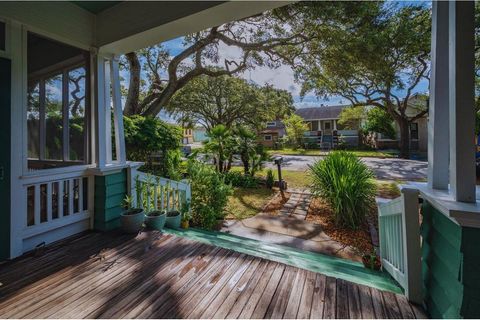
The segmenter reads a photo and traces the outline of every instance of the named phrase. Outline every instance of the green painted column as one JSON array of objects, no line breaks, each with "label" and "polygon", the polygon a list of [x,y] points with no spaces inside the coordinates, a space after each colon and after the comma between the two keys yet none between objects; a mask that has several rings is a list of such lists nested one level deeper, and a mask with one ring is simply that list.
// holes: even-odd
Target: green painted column
[{"label": "green painted column", "polygon": [[94,229],[102,231],[107,231],[120,227],[120,215],[123,211],[122,203],[127,193],[127,172],[125,168],[120,172],[95,177],[95,194],[94,198],[95,202],[94,223]]},{"label": "green painted column", "polygon": [[0,145],[2,149],[0,153],[0,261],[10,257],[11,217],[11,184],[10,186],[11,141],[11,61],[0,57]]},{"label": "green painted column", "polygon": [[452,221],[429,203],[425,201],[422,207],[423,218],[421,232],[423,241],[422,250],[422,270],[426,305],[431,317],[436,318],[480,318],[480,251],[478,247],[480,240],[480,229],[461,226]]}]

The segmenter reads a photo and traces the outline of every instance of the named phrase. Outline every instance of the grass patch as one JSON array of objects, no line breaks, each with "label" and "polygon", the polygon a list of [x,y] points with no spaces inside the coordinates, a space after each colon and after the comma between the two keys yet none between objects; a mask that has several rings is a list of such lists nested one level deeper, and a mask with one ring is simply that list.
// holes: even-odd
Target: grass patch
[{"label": "grass patch", "polygon": [[386,181],[376,180],[377,188],[377,196],[380,197],[389,199],[393,199],[398,197],[401,195],[400,190],[396,182],[390,181]]},{"label": "grass patch", "polygon": [[[330,151],[326,151],[311,149],[297,149],[295,150],[291,148],[285,148],[280,150],[268,150],[267,152],[271,155],[275,154],[280,155],[297,155],[318,156],[326,156]],[[359,157],[368,157],[389,158],[393,158],[398,155],[394,152],[371,150],[365,151],[367,150],[346,150],[352,153]]]},{"label": "grass patch", "polygon": [[262,211],[263,208],[274,194],[274,191],[262,187],[257,188],[235,188],[233,195],[229,197],[227,206],[226,210],[227,214],[226,219],[235,219],[240,220],[255,216],[257,214]]}]

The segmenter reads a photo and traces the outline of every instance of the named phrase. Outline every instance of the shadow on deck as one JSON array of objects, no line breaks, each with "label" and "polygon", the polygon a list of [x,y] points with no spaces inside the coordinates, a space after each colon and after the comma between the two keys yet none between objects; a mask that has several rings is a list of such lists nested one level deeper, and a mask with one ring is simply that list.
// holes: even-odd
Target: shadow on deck
[{"label": "shadow on deck", "polygon": [[408,303],[404,296],[390,292],[379,290],[281,263],[215,246],[175,235],[156,232],[143,232],[135,237],[112,232],[108,233],[87,233],[45,248],[44,252],[26,255],[10,262],[0,265],[0,318],[198,318],[413,318],[425,317],[421,309]]}]

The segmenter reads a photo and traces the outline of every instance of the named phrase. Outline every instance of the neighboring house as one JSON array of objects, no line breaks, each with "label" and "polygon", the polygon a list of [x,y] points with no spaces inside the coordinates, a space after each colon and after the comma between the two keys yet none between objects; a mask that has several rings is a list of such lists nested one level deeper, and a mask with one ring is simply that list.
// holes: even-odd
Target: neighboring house
[{"label": "neighboring house", "polygon": [[286,133],[285,128],[285,126],[281,120],[276,120],[274,121],[270,121],[266,123],[266,128],[260,132],[259,142],[263,145],[267,147],[275,147],[275,143],[279,141]]},{"label": "neighboring house", "polygon": [[[427,152],[428,136],[428,113],[410,124],[410,150],[425,153]],[[397,123],[394,123],[396,134],[395,140],[378,133],[376,133],[373,140],[374,146],[379,149],[395,149],[399,148],[400,129]],[[412,117],[416,115],[427,107],[427,96],[419,94],[416,94],[410,97],[406,111],[406,116]]]},{"label": "neighboring house", "polygon": [[206,131],[207,130],[203,127],[198,126],[200,127],[195,127],[193,131],[193,141],[196,142],[202,142],[207,140]]},{"label": "neighboring house", "polygon": [[312,148],[323,148],[328,149],[337,147],[341,141],[348,146],[358,146],[358,130],[345,130],[338,122],[341,112],[349,106],[343,105],[336,106],[325,106],[296,109],[296,114],[302,117],[308,125],[309,129],[305,134],[306,138],[306,143]]},{"label": "neighboring house", "polygon": [[183,134],[182,143],[185,144],[189,144],[193,143],[194,139],[193,133],[193,129],[189,128],[183,128]]}]

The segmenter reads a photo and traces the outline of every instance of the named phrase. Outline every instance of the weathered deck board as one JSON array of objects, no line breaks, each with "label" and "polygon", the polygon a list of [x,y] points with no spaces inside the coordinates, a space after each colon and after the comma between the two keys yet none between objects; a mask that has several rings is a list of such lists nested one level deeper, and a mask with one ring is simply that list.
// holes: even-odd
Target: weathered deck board
[{"label": "weathered deck board", "polygon": [[279,263],[258,258],[171,235],[162,235],[157,232],[145,232],[135,237],[112,233],[88,233],[46,248],[39,254],[26,256],[0,265],[0,318],[210,318],[367,318],[426,317],[422,309],[409,303],[403,296],[381,291]]}]

